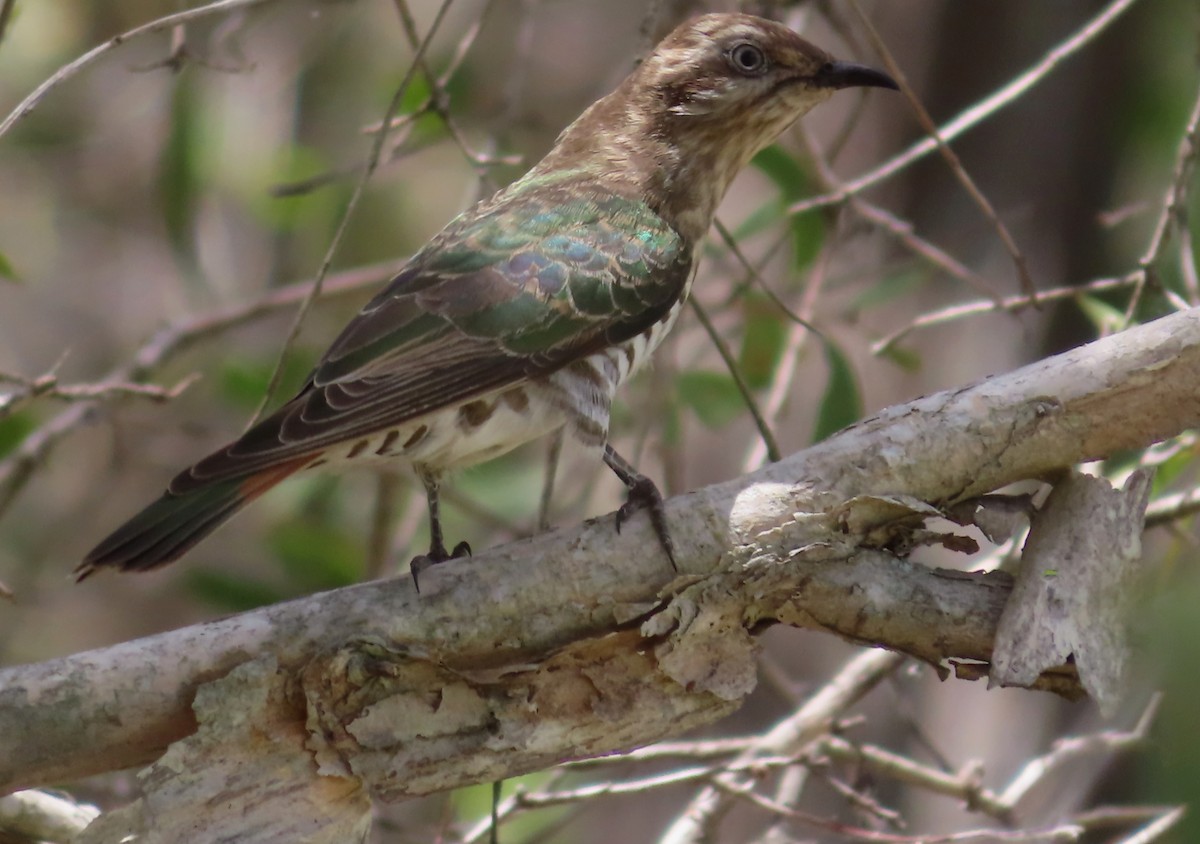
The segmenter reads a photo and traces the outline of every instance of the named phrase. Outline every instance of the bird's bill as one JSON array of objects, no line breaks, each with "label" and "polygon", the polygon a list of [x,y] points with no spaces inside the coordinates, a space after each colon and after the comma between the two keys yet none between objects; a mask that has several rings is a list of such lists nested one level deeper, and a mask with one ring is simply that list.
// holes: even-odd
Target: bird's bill
[{"label": "bird's bill", "polygon": [[832,61],[823,66],[814,79],[815,86],[836,89],[852,87],[876,87],[899,90],[897,83],[887,74],[881,71],[867,66],[845,61]]}]

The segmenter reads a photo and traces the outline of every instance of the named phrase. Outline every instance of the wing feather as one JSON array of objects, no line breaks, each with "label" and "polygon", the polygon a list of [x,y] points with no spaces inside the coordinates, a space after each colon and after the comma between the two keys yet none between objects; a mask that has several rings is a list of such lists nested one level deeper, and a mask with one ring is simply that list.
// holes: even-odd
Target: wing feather
[{"label": "wing feather", "polygon": [[351,321],[323,356],[300,393],[237,440],[174,478],[169,489],[175,494],[223,479],[242,476],[379,431],[552,372],[577,359],[636,336],[665,317],[684,290],[692,262],[692,248],[643,202],[610,194],[593,185],[562,183],[521,188],[520,184],[450,224]]}]

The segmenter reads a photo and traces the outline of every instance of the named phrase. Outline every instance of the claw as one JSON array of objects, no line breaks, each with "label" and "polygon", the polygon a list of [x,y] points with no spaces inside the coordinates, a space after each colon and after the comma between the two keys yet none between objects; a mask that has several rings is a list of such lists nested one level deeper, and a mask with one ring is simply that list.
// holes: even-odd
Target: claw
[{"label": "claw", "polygon": [[644,509],[648,515],[659,541],[674,570],[678,571],[674,551],[674,546],[667,528],[664,501],[660,492],[650,477],[638,476],[629,486],[629,493],[626,502],[617,510],[615,518],[616,530],[620,532],[622,524],[634,513]]},{"label": "claw", "polygon": [[466,542],[461,540],[454,548],[452,552],[446,553],[444,546],[440,547],[435,546],[430,549],[429,553],[415,556],[410,563],[410,573],[412,577],[415,591],[420,592],[419,583],[420,574],[431,567],[451,559],[472,556],[470,545]]},{"label": "claw", "polygon": [[619,534],[622,525],[629,516],[641,508],[646,510],[660,543],[674,570],[678,571],[674,553],[674,546],[667,529],[664,503],[661,493],[651,479],[639,473],[609,445],[605,445],[604,461],[626,485],[629,491],[627,501],[616,513],[616,528]]}]

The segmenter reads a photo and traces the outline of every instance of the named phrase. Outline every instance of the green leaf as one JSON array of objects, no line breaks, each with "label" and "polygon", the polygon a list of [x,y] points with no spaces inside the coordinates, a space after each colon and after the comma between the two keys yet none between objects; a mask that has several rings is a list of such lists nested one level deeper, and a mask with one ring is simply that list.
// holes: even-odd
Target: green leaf
[{"label": "green leaf", "polygon": [[[570,840],[559,835],[547,835],[549,831],[558,826],[572,809],[568,806],[552,806],[535,812],[520,813],[504,822],[501,838],[507,842],[519,842],[548,840],[553,841]],[[490,816],[493,797],[493,786],[489,783],[454,789],[451,798],[456,817],[465,825],[472,825]],[[536,792],[546,787],[552,779],[548,772],[539,772],[504,780],[502,796],[507,796],[516,791]]]},{"label": "green leaf", "polygon": [[185,588],[197,599],[222,612],[242,612],[280,602],[286,597],[278,590],[267,584],[253,580],[242,575],[235,576],[216,570],[190,568],[185,575]]},{"label": "green leaf", "polygon": [[365,549],[357,539],[331,522],[321,522],[308,517],[279,525],[271,531],[268,540],[269,546],[293,582],[304,591],[318,591],[354,584],[361,578]]},{"label": "green leaf", "polygon": [[750,291],[743,299],[743,335],[738,357],[739,369],[748,385],[753,389],[763,388],[769,385],[779,363],[786,343],[788,331],[785,318],[774,304],[762,296]]},{"label": "green leaf", "polygon": [[343,201],[342,192],[347,188],[343,180],[337,180],[331,185],[320,180],[331,171],[327,160],[319,149],[299,144],[294,144],[277,150],[273,157],[263,182],[248,183],[242,186],[249,189],[244,198],[249,209],[261,223],[277,233],[292,232],[307,224],[322,225],[341,207]]},{"label": "green leaf", "polygon": [[858,420],[863,414],[862,400],[855,375],[847,358],[835,344],[826,340],[823,344],[829,375],[819,407],[813,441],[818,442]]},{"label": "green leaf", "polygon": [[1078,297],[1079,307],[1083,313],[1092,323],[1099,333],[1111,333],[1122,329],[1125,324],[1125,317],[1123,311],[1094,296],[1082,294]]},{"label": "green leaf", "polygon": [[732,237],[738,241],[751,237],[778,225],[784,213],[785,203],[778,197],[773,197],[760,205],[745,218],[731,233]]},{"label": "green leaf", "polygon": [[[412,75],[396,113],[403,115],[412,113],[422,106],[430,97],[432,91],[428,78],[424,73],[419,72]],[[389,89],[385,86],[382,90],[390,96]],[[391,85],[392,81],[388,81],[387,85]]]},{"label": "green leaf", "polygon": [[0,252],[0,278],[14,282],[20,282],[21,280],[11,263],[4,253]]},{"label": "green leaf", "polygon": [[159,195],[163,208],[163,217],[169,239],[175,252],[190,271],[197,266],[194,237],[194,222],[199,203],[199,196],[203,178],[204,144],[202,120],[189,75],[183,74],[174,87],[171,105],[170,133],[164,145],[160,162],[158,183]]},{"label": "green leaf", "polygon": [[752,160],[751,164],[765,174],[779,189],[786,200],[797,200],[812,190],[812,185],[807,175],[799,165],[798,161],[776,144],[763,149]]},{"label": "green leaf", "polygon": [[692,409],[704,426],[714,429],[722,428],[745,411],[745,402],[732,377],[726,373],[703,370],[696,370],[680,374],[676,381],[676,386],[681,401]]},{"label": "green leaf", "polygon": [[[249,360],[242,358],[226,358],[218,375],[219,392],[221,396],[235,406],[247,410],[257,408],[268,386],[275,365],[274,358],[269,362],[261,360]],[[277,396],[289,396],[300,386],[310,370],[309,354],[288,354]]]},{"label": "green leaf", "polygon": [[853,299],[851,306],[852,311],[867,310],[889,304],[895,300],[915,293],[929,278],[929,274],[922,271],[911,270],[892,274],[869,287]]},{"label": "green leaf", "polygon": [[[798,160],[778,145],[771,145],[753,157],[752,164],[769,178],[779,189],[785,204],[789,204],[812,193],[814,185]],[[824,218],[818,213],[807,213],[788,217],[787,222],[791,234],[796,268],[808,267],[820,252],[824,241],[825,225]],[[776,215],[784,214],[782,206]]]},{"label": "green leaf", "polygon": [[920,355],[915,351],[893,344],[880,353],[880,357],[890,361],[904,371],[914,373],[920,369],[922,363]]},{"label": "green leaf", "polygon": [[21,411],[5,418],[0,418],[0,458],[15,450],[35,428],[36,424],[33,414],[27,411]]}]

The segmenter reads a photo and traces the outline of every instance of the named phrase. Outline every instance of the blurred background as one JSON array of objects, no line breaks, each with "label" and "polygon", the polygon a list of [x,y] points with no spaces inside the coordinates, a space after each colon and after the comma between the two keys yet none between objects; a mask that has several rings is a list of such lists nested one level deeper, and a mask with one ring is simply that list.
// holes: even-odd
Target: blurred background
[{"label": "blurred background", "polygon": [[[241,432],[264,396],[306,282],[317,274],[414,49],[395,3],[358,0],[259,3],[128,41],[52,87],[33,111],[0,137],[0,578],[14,596],[0,605],[0,665],[39,661],[398,571],[427,544],[424,494],[407,473],[299,477],[278,488],[171,568],[138,577],[101,576],[75,588],[69,573],[89,547],[157,494],[174,473]],[[1062,61],[952,144],[1013,235],[1038,290],[1079,289],[1041,309],[977,310],[914,328],[921,315],[1023,293],[1011,258],[993,227],[937,154],[926,155],[860,194],[868,209],[831,204],[796,214],[794,206],[876,168],[924,137],[902,95],[841,93],[757,159],[736,182],[718,218],[761,282],[714,231],[695,290],[786,454],[888,405],[999,373],[1113,330],[1129,303],[1129,286],[1094,284],[1138,269],[1171,186],[1200,76],[1200,11],[1193,0],[1000,0],[895,0],[862,4],[933,119],[943,125],[1060,50]],[[286,356],[276,404],[288,395],[341,326],[402,261],[463,208],[521,174],[585,106],[611,89],[656,40],[686,16],[735,4],[617,0],[454,0],[404,98],[397,123],[334,260],[327,287]],[[1200,623],[1190,608],[1200,595],[1193,521],[1179,518],[1147,535],[1146,552],[1160,563],[1139,624],[1145,689],[1114,722],[1102,722],[1091,704],[937,678],[927,666],[903,666],[849,714],[867,718],[854,735],[952,772],[979,760],[985,785],[999,790],[1060,736],[1133,726],[1154,688],[1166,689],[1152,744],[1134,753],[1104,753],[1046,779],[1021,823],[1041,828],[1093,806],[1183,803],[1200,788]],[[737,385],[695,314],[686,313],[651,367],[624,389],[614,419],[615,445],[671,494],[733,477],[760,466],[767,454]],[[0,116],[87,49],[182,7],[139,0],[8,4],[0,48]],[[544,441],[462,474],[445,494],[447,538],[481,549],[536,531],[549,447]],[[859,650],[822,635],[776,629],[765,636],[763,683],[747,706],[705,735],[750,735],[767,729]],[[506,841],[651,841],[684,806],[694,785],[527,815]],[[840,2],[757,2],[735,7],[782,19],[837,56],[884,66],[851,8]],[[607,470],[565,445],[547,520],[557,526],[615,509],[625,492]],[[907,820],[907,831],[954,832],[984,823],[956,800],[852,770],[844,777]],[[434,840],[487,808],[483,789],[383,809],[376,841]],[[1140,321],[1192,303],[1194,197],[1133,316]],[[887,830],[885,821],[826,784],[805,790],[805,810]],[[1161,492],[1192,488],[1194,443],[1184,438],[1159,454]],[[744,807],[724,822],[722,841],[755,840],[763,818]],[[90,781],[78,793],[116,804],[136,785],[130,776]],[[114,382],[186,387],[166,401],[104,389]],[[418,38],[428,32],[440,3],[409,0]],[[920,561],[973,569],[980,561],[923,549]],[[1134,822],[1090,831],[1088,841],[1122,841]],[[840,841],[839,834],[800,826],[793,840]],[[37,378],[53,373],[58,385],[94,388],[57,397]],[[1096,37],[1067,48],[1091,24]],[[1130,454],[1114,471],[1148,458]]]}]

